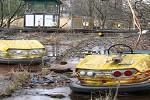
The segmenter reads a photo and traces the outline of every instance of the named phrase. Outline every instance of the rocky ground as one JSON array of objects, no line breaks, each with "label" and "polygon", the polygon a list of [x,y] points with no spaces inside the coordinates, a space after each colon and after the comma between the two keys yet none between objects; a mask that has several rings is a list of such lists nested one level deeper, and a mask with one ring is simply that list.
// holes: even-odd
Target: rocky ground
[{"label": "rocky ground", "polygon": [[[31,90],[36,88],[37,89],[51,89],[60,87],[64,87],[68,86],[72,79],[73,78],[72,73],[60,73],[62,74],[56,73],[55,72],[48,70],[50,69],[43,69],[41,72],[37,73],[33,73],[23,74],[26,72],[21,72],[12,73],[8,75],[1,75],[0,80],[0,98],[2,98],[6,96],[10,96],[11,94],[12,93],[17,90],[20,89],[24,88],[25,89]],[[46,94],[49,96],[55,98],[63,98],[64,96],[63,94],[59,93],[52,94],[52,93],[50,94]],[[17,75],[15,74],[17,73]]]},{"label": "rocky ground", "polygon": [[[31,73],[28,78],[29,79],[28,84],[26,87],[27,88],[41,88],[39,87],[52,88],[57,87],[68,86],[68,84],[71,80],[72,76],[72,73],[65,73],[65,71],[71,71],[69,70],[64,70],[70,68],[72,71],[72,67],[79,61],[77,60],[73,63],[69,63],[72,62],[70,59],[78,58],[82,57],[81,53],[87,49],[91,49],[95,47],[96,46],[107,48],[113,44],[119,44],[121,43],[126,44],[134,48],[138,37],[139,36],[134,34],[128,35],[121,35],[113,37],[108,36],[106,37],[101,37],[94,33],[90,34],[86,34],[78,33],[79,34],[72,33],[74,34],[66,33],[59,34],[41,33],[22,33],[20,34],[10,35],[6,35],[4,38],[4,39],[9,37],[17,39],[36,39],[40,41],[45,45],[47,46],[51,46],[55,44],[55,46],[59,47],[59,57],[53,59],[55,61],[50,63],[50,67],[59,70],[61,69],[61,74],[56,73],[48,69],[44,70],[43,69],[41,73]],[[5,92],[9,85],[12,85],[12,81],[13,83],[16,78],[11,74],[7,74],[9,75],[1,75],[0,78],[0,95],[3,96]],[[141,50],[150,50],[150,34],[143,34],[140,41],[136,49]],[[66,66],[65,64],[64,66],[62,62],[67,62]],[[20,82],[19,85],[20,87]]]}]

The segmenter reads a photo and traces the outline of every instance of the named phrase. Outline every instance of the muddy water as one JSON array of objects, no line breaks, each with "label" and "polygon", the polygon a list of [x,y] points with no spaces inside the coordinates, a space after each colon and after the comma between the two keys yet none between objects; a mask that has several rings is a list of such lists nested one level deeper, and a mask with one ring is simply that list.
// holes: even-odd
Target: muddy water
[{"label": "muddy water", "polygon": [[[92,99],[91,98],[91,94],[86,94],[76,93],[72,93],[69,87],[59,87],[61,88],[47,89],[28,89],[17,91],[12,95],[12,97],[1,99],[3,100],[100,100],[98,99],[100,95],[96,95],[94,94],[92,95]],[[150,96],[149,95],[150,93],[146,93],[148,94],[123,94],[118,96],[117,99],[118,100],[150,100]],[[54,93],[59,94],[61,94],[65,96],[65,97],[61,99],[57,98],[52,98],[49,96],[47,95],[52,94]],[[104,100],[106,100],[105,98]]]},{"label": "muddy water", "polygon": [[[58,87],[60,88],[48,89],[36,89],[38,88],[32,89],[25,89],[17,91],[16,92],[12,94],[12,96],[7,98],[1,99],[0,100],[101,100],[99,98],[100,95],[98,94],[99,95],[95,94],[92,94],[92,99],[91,98],[91,94],[86,94],[76,93],[72,93],[72,92],[69,87]],[[144,94],[119,94],[117,98],[117,100],[150,100],[150,93],[145,93],[147,94],[142,93]],[[57,98],[53,98],[49,96],[49,94],[53,94],[53,93],[57,94],[61,94],[65,96],[65,97],[61,99]],[[66,60],[71,63],[69,64],[76,64],[79,60],[79,58],[73,58],[71,59]],[[10,67],[11,66],[5,66],[6,72],[9,68],[9,70],[13,68],[14,68],[14,66]],[[4,73],[4,69],[0,69],[1,73],[3,71]],[[102,99],[105,100],[107,99]],[[4,68],[3,66],[2,68]]]},{"label": "muddy water", "polygon": [[[59,87],[61,88],[47,89],[26,89],[17,91],[10,97],[2,99],[1,100],[99,100],[99,95],[92,95],[92,98],[94,99],[91,99],[91,94],[87,94],[73,93],[72,92],[69,87]],[[118,100],[150,100],[150,93],[148,94],[144,94],[140,95],[136,94],[126,94],[120,95],[118,96]],[[19,71],[22,67],[18,66],[17,67],[13,65],[9,66],[7,65],[1,65],[0,68],[0,73],[8,73],[6,72],[10,71],[14,69],[16,70],[19,69]],[[61,99],[57,98],[53,98],[47,95],[55,93],[61,94],[65,96],[66,97]],[[70,59],[66,61],[71,63],[72,64],[70,65],[75,64],[77,63],[79,59],[78,58],[74,59]],[[33,66],[33,69],[38,69],[37,66]],[[28,68],[27,66],[23,66],[26,68]],[[105,98],[104,100],[106,100]],[[31,69],[31,66],[30,67]]]},{"label": "muddy water", "polygon": [[60,87],[62,88],[48,89],[29,89],[18,91],[11,96],[13,97],[6,98],[1,100],[61,100],[57,98],[52,98],[49,96],[48,95],[50,94],[55,94],[53,93],[57,94],[55,93],[60,94],[61,94],[65,96],[65,98],[60,99],[63,100],[71,100],[69,96],[71,92],[69,88],[67,87]]}]

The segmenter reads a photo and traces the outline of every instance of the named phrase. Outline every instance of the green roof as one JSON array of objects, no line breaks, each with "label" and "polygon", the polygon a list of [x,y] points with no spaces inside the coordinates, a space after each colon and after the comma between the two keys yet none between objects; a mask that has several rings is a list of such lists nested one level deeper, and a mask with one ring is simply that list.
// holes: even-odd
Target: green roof
[{"label": "green roof", "polygon": [[63,3],[59,0],[23,0],[26,2],[51,2],[59,4]]}]

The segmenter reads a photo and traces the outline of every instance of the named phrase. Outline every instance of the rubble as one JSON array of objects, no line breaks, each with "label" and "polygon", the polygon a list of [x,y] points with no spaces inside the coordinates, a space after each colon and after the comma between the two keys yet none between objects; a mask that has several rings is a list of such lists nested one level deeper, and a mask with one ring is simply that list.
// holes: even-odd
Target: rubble
[{"label": "rubble", "polygon": [[35,74],[30,76],[31,77],[30,80],[31,78],[30,85],[31,88],[39,86],[46,86],[50,88],[50,87],[54,88],[55,87],[66,86],[69,82],[70,84],[70,78],[65,75],[61,74],[54,73],[50,73],[47,75],[43,76],[39,74]]}]

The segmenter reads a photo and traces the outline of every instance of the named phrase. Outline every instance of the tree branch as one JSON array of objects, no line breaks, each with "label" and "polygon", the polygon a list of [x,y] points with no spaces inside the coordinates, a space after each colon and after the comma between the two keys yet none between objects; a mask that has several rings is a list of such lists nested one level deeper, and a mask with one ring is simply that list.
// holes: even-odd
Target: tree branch
[{"label": "tree branch", "polygon": [[0,0],[0,2],[1,8],[0,6],[1,12],[1,18],[0,27],[2,27],[4,19],[4,9],[3,7],[4,3],[3,5],[4,1],[2,0]]},{"label": "tree branch", "polygon": [[15,16],[21,9],[25,4],[22,2],[21,1],[18,7],[14,12],[12,15],[13,16],[10,16],[7,23],[7,27],[9,28],[11,23],[11,21]]}]

